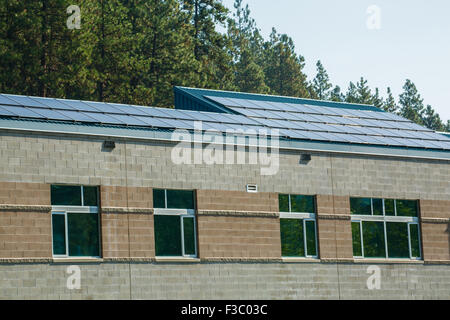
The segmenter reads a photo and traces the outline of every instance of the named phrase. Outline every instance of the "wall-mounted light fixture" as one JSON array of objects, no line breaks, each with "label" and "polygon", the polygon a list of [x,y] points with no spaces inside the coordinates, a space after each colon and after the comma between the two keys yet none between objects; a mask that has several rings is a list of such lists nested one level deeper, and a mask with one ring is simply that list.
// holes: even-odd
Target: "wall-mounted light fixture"
[{"label": "wall-mounted light fixture", "polygon": [[301,154],[300,157],[300,164],[308,164],[311,160],[311,154]]},{"label": "wall-mounted light fixture", "polygon": [[103,144],[102,149],[104,149],[106,151],[110,151],[114,150],[116,146],[114,141],[104,141]]}]

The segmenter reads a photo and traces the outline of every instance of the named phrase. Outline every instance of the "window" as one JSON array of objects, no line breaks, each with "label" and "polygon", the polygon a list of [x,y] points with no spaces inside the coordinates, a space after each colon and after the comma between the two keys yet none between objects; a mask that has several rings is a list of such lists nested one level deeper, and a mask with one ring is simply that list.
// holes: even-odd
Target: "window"
[{"label": "window", "polygon": [[418,200],[412,200],[377,199],[373,198],[350,198],[350,202],[352,218],[351,226],[352,230],[353,254],[355,258],[377,258],[400,259],[421,259],[421,255],[418,213]]},{"label": "window", "polygon": [[314,196],[296,195],[291,195],[279,194],[280,225],[282,257],[309,257],[318,258],[317,247],[315,205],[315,200]]},{"label": "window", "polygon": [[195,209],[194,191],[182,190],[175,190],[153,189],[153,198],[155,211],[154,220],[155,246],[156,256],[161,257],[197,257]]},{"label": "window", "polygon": [[98,188],[90,186],[75,186],[53,185],[51,187],[52,221],[53,256],[58,257],[100,257],[100,252],[98,202]]}]

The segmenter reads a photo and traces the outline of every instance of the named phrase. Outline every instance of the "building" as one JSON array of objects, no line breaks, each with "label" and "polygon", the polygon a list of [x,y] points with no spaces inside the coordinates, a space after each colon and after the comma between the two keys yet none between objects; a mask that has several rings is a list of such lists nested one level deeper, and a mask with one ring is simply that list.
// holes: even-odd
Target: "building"
[{"label": "building", "polygon": [[0,299],[341,299],[450,299],[450,138],[371,106],[262,95],[175,87],[175,110],[102,103],[0,94],[1,165],[0,174]]}]

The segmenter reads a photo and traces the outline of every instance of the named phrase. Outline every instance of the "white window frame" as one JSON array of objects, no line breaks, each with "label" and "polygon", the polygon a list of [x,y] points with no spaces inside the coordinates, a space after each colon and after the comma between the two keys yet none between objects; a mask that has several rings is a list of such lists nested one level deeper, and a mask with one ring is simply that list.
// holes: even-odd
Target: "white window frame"
[{"label": "white window frame", "polygon": [[[373,204],[373,199],[381,199],[379,198],[370,198],[371,202],[371,215],[351,215],[351,223],[359,223],[360,227],[361,250],[362,256],[354,256],[355,259],[380,259],[378,258],[368,258],[364,256],[364,246],[363,229],[362,222],[365,221],[383,222],[383,228],[385,243],[385,253],[386,255],[384,259],[391,260],[422,260],[422,245],[420,240],[421,236],[419,217],[397,216],[396,199],[382,199],[383,209],[383,215],[374,215]],[[388,249],[387,232],[386,223],[388,222],[407,223],[408,238],[409,258],[390,258]],[[420,257],[413,257],[412,254],[411,238],[410,233],[410,225],[418,225],[419,249]],[[386,215],[385,208],[385,200],[394,200],[394,210],[395,216]]]},{"label": "white window frame", "polygon": [[[51,224],[52,246],[52,254],[53,258],[91,258],[100,258],[100,256],[87,257],[83,256],[82,257],[74,256],[69,256],[68,226],[67,213],[72,213],[99,214],[98,206],[84,206],[84,185],[69,185],[53,184],[59,186],[79,186],[81,190],[81,206],[71,206],[53,205],[51,210],[52,218],[54,214],[56,215],[64,215],[65,231],[65,235],[66,255],[55,255],[53,251],[53,219]],[[101,254],[101,228],[100,221],[98,221],[99,250],[99,254]],[[98,190],[99,192],[98,186],[94,186],[97,187],[97,198],[99,197]],[[98,220],[100,218],[98,214]],[[98,204],[99,199],[97,199]]]},{"label": "white window frame", "polygon": [[[98,215],[99,212],[98,207],[80,206],[52,206],[52,210],[51,212],[53,218],[53,215],[64,215],[65,232],[65,236],[66,254],[64,255],[58,255],[54,254],[53,249],[53,221],[51,225],[52,243],[52,254],[54,258],[100,258],[100,256],[94,256],[90,257],[82,256],[83,257],[75,256],[69,256],[69,247],[68,226],[68,222],[67,215],[70,213],[96,214]],[[100,220],[98,224],[99,248],[99,253],[101,253],[100,228],[101,230]],[[99,216],[96,217],[99,219]]]},{"label": "white window frame", "polygon": [[[198,258],[197,237],[197,228],[196,209],[167,209],[167,189],[164,189],[164,193],[165,197],[164,202],[166,208],[154,208],[154,215],[179,216],[180,218],[181,241],[182,251],[182,256],[156,256],[156,258]],[[194,243],[195,253],[191,255],[185,253],[184,230],[184,225],[183,220],[186,218],[193,218],[194,224]],[[195,198],[194,200],[194,207],[195,205]],[[193,191],[191,190],[185,190],[188,191]]]},{"label": "white window frame", "polygon": [[[303,226],[303,239],[305,252],[305,256],[293,257],[287,257],[283,256],[282,258],[288,259],[292,258],[297,259],[303,259],[301,258],[310,259],[318,259],[319,255],[318,254],[319,250],[318,249],[318,240],[316,214],[314,213],[309,213],[303,212],[299,213],[295,212],[291,212],[291,198],[291,194],[288,194],[288,198],[289,210],[290,212],[280,212],[280,219],[298,219],[302,220]],[[307,243],[306,230],[306,221],[314,221],[315,232],[316,255],[308,255]],[[303,196],[310,196],[312,195],[300,195]],[[316,196],[312,196],[314,198]]]}]

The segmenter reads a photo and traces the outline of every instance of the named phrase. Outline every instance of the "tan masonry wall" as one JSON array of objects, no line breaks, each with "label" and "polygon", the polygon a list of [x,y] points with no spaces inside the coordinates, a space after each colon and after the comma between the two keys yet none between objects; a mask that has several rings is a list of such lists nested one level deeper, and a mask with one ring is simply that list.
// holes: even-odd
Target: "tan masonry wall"
[{"label": "tan masonry wall", "polygon": [[320,256],[323,259],[353,259],[352,242],[352,236],[350,218],[350,205],[348,197],[336,196],[316,195],[317,213],[318,237]]},{"label": "tan masonry wall", "polygon": [[[348,259],[352,256],[349,196],[376,197],[406,199],[420,199],[422,220],[421,225],[425,261],[450,261],[449,237],[450,201],[450,162],[347,155],[336,155],[313,153],[311,163],[299,164],[299,152],[281,152],[279,172],[273,176],[261,176],[259,165],[174,165],[171,159],[172,146],[163,143],[116,141],[116,148],[110,152],[103,152],[101,146],[104,139],[4,133],[0,134],[0,222],[0,257],[51,257],[50,183],[94,185],[101,186],[101,214],[103,258],[139,257],[154,258],[152,188],[197,189],[199,254],[201,258],[254,257],[280,257],[278,209],[278,193],[306,194],[317,195],[319,252],[322,259]],[[250,183],[258,184],[259,194],[245,193],[245,186]]]},{"label": "tan masonry wall", "polygon": [[422,243],[424,258],[427,261],[434,261],[438,262],[443,261],[450,261],[450,200],[446,201],[440,201],[420,200]]}]

